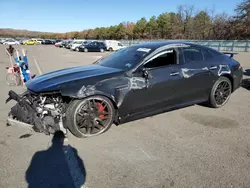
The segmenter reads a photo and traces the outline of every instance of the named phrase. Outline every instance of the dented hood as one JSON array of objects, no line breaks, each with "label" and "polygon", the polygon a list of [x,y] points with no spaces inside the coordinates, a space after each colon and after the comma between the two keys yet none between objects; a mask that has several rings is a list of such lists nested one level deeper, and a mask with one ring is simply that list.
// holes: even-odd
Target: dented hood
[{"label": "dented hood", "polygon": [[81,88],[83,84],[93,84],[103,77],[108,77],[109,73],[111,75],[114,73],[122,72],[120,71],[122,70],[108,67],[106,67],[94,64],[91,64],[91,65],[75,67],[62,69],[51,72],[49,72],[34,78],[26,83],[26,87],[30,90],[37,93],[41,92],[58,91],[67,89],[72,90],[79,88],[77,87]]}]

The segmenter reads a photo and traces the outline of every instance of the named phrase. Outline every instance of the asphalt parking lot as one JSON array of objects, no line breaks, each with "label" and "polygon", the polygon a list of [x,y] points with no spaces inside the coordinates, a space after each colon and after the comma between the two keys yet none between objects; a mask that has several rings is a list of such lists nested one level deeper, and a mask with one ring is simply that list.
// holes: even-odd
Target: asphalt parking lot
[{"label": "asphalt parking lot", "polygon": [[[50,175],[47,179],[45,178],[34,187],[49,187],[53,183],[66,181],[73,186],[78,182],[86,180],[85,187],[92,188],[160,188],[178,187],[197,188],[250,188],[250,118],[249,114],[250,106],[250,91],[240,87],[232,96],[227,105],[219,109],[213,109],[197,105],[139,120],[119,126],[112,126],[108,132],[99,136],[86,139],[77,139],[71,135],[66,143],[78,152],[79,160],[70,151],[50,148],[52,137],[32,132],[25,128],[11,126],[7,128],[5,123],[8,111],[13,103],[5,104],[7,94],[10,89],[20,92],[25,89],[21,87],[8,87],[5,81],[6,70],[9,60],[2,45],[0,49],[1,96],[0,117],[0,188],[23,188],[30,184],[30,175],[35,173],[39,176]],[[32,73],[39,74],[35,61],[43,73],[62,68],[88,64],[106,54],[98,53],[83,53],[75,52],[50,46],[24,46],[28,51],[28,56]],[[235,57],[242,65],[245,70],[250,69],[250,53],[241,53]],[[74,161],[82,161],[82,169],[77,169]],[[25,139],[19,137],[26,134],[33,134]],[[60,168],[53,168],[56,163]]]}]

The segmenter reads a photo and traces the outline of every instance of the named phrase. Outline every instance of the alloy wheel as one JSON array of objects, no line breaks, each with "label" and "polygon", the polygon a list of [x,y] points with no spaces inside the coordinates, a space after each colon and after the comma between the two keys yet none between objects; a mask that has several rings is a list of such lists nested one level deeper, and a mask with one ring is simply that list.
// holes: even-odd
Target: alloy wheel
[{"label": "alloy wheel", "polygon": [[224,105],[228,100],[230,96],[231,92],[231,88],[230,83],[227,82],[227,81],[223,81],[219,83],[216,88],[214,94],[214,98],[218,106],[219,105]]},{"label": "alloy wheel", "polygon": [[112,121],[113,113],[112,106],[106,101],[101,98],[90,98],[85,100],[80,104],[76,110],[74,117],[75,124],[78,129],[83,135],[88,137],[100,134],[106,131],[110,126],[113,120]]}]

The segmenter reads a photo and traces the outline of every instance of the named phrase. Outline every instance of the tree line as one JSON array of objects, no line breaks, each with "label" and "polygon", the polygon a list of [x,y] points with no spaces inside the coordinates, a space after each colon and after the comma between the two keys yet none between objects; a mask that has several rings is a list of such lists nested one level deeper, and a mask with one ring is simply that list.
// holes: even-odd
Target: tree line
[{"label": "tree line", "polygon": [[[176,12],[166,12],[157,16],[153,16],[148,20],[144,17],[139,20],[135,23],[131,22],[125,22],[109,27],[101,27],[80,31],[75,31],[64,33],[42,33],[36,32],[35,35],[31,32],[26,35],[22,33],[22,37],[34,37],[49,38],[59,39],[60,38],[69,38],[100,39],[173,39],[218,40],[246,40],[250,38],[250,0],[244,0],[235,7],[235,14],[230,16],[225,13],[215,14],[215,10],[203,10],[197,11],[194,6],[188,5],[179,5]],[[0,29],[0,36],[2,34]]]}]

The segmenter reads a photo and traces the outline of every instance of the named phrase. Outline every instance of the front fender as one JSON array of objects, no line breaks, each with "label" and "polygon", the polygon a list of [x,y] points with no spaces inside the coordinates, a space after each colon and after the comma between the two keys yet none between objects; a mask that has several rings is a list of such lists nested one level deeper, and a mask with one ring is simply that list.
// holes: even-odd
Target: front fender
[{"label": "front fender", "polygon": [[[107,97],[111,99],[117,107],[118,107],[121,102],[129,89],[131,86],[131,82],[129,78],[123,77],[112,77],[114,78],[110,78],[103,80],[102,80],[92,85],[82,85],[81,87],[77,87],[73,86],[69,89],[69,87],[62,87],[60,91],[63,96],[67,96],[71,98],[80,99],[87,98],[85,97],[96,95],[102,95]],[[120,88],[125,88],[123,89]]]},{"label": "front fender", "polygon": [[66,96],[72,98],[78,99],[82,99],[91,96],[98,95],[102,95],[109,98],[116,104],[117,104],[115,98],[115,89],[111,88],[107,88],[103,87],[102,88],[98,87],[95,85],[83,85],[80,89],[76,91],[77,90],[71,89],[73,90],[67,89],[62,89],[60,92],[62,96]]}]

